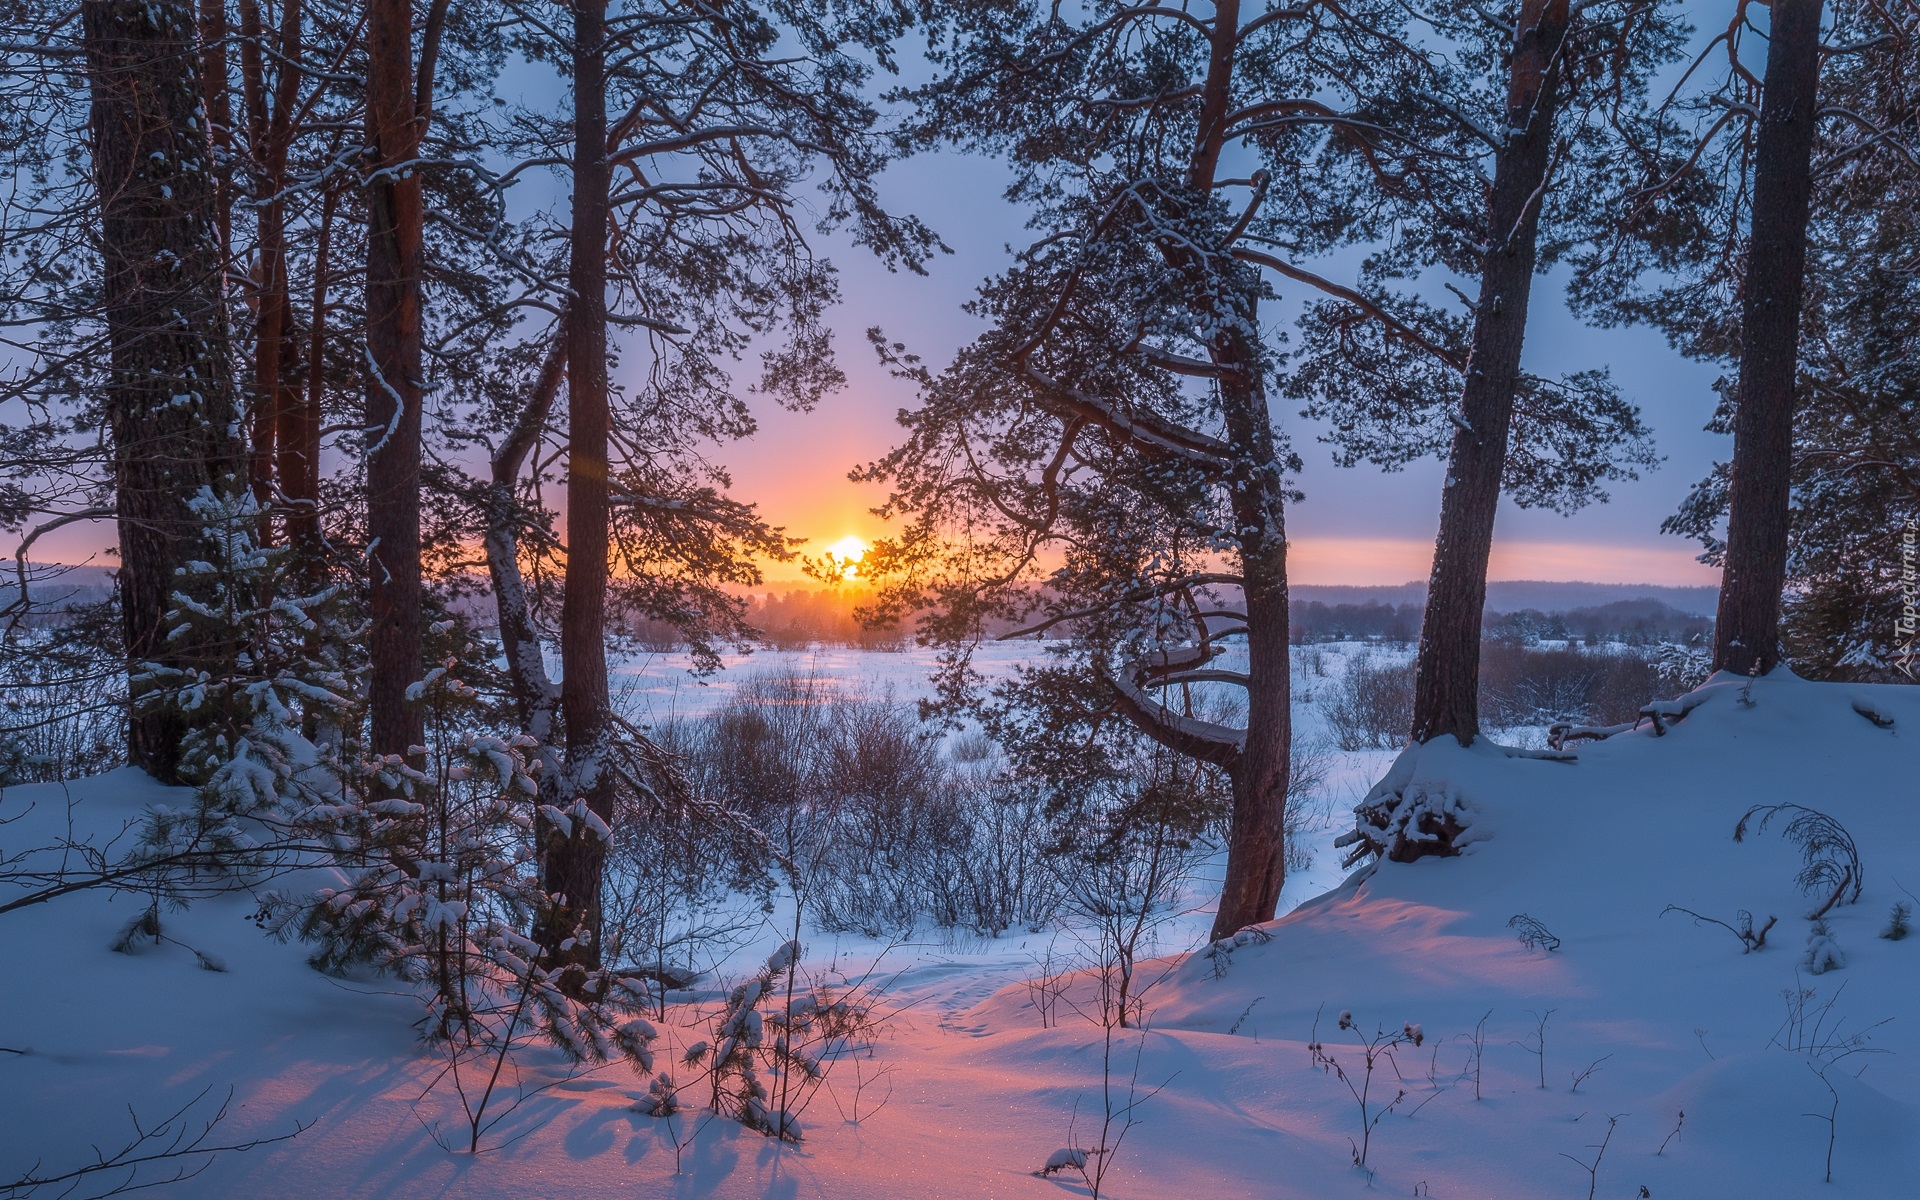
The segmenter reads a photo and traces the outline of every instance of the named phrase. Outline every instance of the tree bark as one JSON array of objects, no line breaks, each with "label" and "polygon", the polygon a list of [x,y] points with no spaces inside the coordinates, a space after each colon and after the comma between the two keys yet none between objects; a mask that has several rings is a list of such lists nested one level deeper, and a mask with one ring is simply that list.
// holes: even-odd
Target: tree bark
[{"label": "tree bark", "polygon": [[[607,371],[606,242],[609,219],[609,172],[605,102],[605,0],[577,0],[573,8],[574,144],[569,286],[572,302],[565,326],[569,419],[567,494],[567,555],[561,627],[562,699],[569,802],[580,803],[610,825],[613,817],[613,778],[605,763],[609,702],[604,635],[609,569],[609,392]],[[556,899],[537,933],[549,967],[595,969],[600,966],[600,893],[607,846],[583,820],[576,819],[570,836],[547,830],[544,890]]]},{"label": "tree bark", "polygon": [[367,189],[369,227],[366,260],[366,422],[371,442],[367,458],[367,527],[370,565],[371,749],[376,755],[408,755],[423,739],[422,717],[407,692],[422,674],[420,484],[422,412],[422,305],[423,213],[421,179],[409,163],[416,157],[425,116],[417,111],[412,66],[412,12],[408,0],[369,0],[366,132],[372,154]]},{"label": "tree bark", "polygon": [[310,582],[318,579],[318,563],[324,548],[319,507],[319,464],[325,378],[325,343],[327,323],[327,302],[334,216],[339,196],[330,189],[323,197],[314,258],[304,388],[296,389],[292,402],[282,412],[277,437],[279,445],[277,472],[286,514],[285,526],[289,544],[293,547]]},{"label": "tree bark", "polygon": [[1488,240],[1459,415],[1456,422],[1417,659],[1412,741],[1420,744],[1451,733],[1464,746],[1478,737],[1478,670],[1488,563],[1501,491],[1533,277],[1536,271],[1538,218],[1550,170],[1563,47],[1569,24],[1569,0],[1524,0],[1511,65],[1504,143],[1496,155],[1494,179],[1488,197]]},{"label": "tree bark", "polygon": [[[1210,354],[1216,367],[1230,462],[1226,483],[1238,532],[1248,645],[1247,724],[1244,746],[1228,770],[1233,798],[1225,878],[1211,934],[1218,940],[1244,927],[1273,919],[1285,876],[1285,814],[1291,750],[1289,611],[1284,505],[1285,495],[1257,347],[1250,340],[1258,326],[1256,301],[1250,294],[1214,296],[1213,312],[1239,311],[1211,341]],[[1212,189],[1224,142],[1240,28],[1238,0],[1216,4],[1209,65],[1202,96],[1202,111],[1187,183],[1200,192]],[[1231,288],[1231,275],[1215,265],[1210,275],[1215,288]]]},{"label": "tree bark", "polygon": [[[1216,940],[1274,917],[1285,873],[1285,810],[1290,771],[1291,738],[1289,608],[1283,483],[1276,457],[1270,414],[1254,356],[1236,331],[1220,338],[1215,361],[1236,368],[1221,379],[1221,392],[1234,462],[1229,486],[1233,512],[1240,531],[1240,558],[1248,644],[1247,728],[1244,748],[1230,769],[1233,803],[1225,876],[1211,936]],[[1254,328],[1252,300],[1248,300],[1247,328]]]},{"label": "tree bark", "polygon": [[178,782],[179,744],[189,725],[184,714],[168,706],[143,706],[138,675],[144,662],[185,668],[197,665],[196,649],[165,636],[176,568],[199,555],[202,531],[187,502],[202,489],[235,487],[242,465],[229,367],[219,234],[217,181],[203,106],[194,10],[186,0],[83,0],[81,17],[91,100],[92,167],[100,210],[102,298],[110,351],[104,400],[112,438],[120,555],[119,585],[133,699],[129,759],[164,781]]},{"label": "tree bark", "polygon": [[1774,0],[1754,169],[1751,227],[1741,299],[1740,370],[1736,388],[1728,531],[1715,637],[1714,668],[1744,674],[1765,674],[1780,662],[1779,627],[1788,553],[1793,427],[1799,326],[1804,285],[1823,0]]},{"label": "tree bark", "polygon": [[[298,445],[290,456],[284,439],[297,434],[302,395],[296,380],[299,357],[289,269],[284,192],[288,184],[287,163],[293,135],[293,112],[299,90],[303,15],[299,0],[283,0],[280,30],[271,36],[262,24],[258,0],[240,0],[242,77],[250,149],[256,173],[257,240],[254,276],[256,322],[251,427],[250,485],[261,510],[260,535],[264,545],[273,539],[272,515],[286,495],[286,467],[297,467]],[[270,36],[275,37],[273,86],[269,90],[265,50]]]},{"label": "tree bark", "polygon": [[544,361],[529,404],[491,458],[491,478],[485,497],[486,528],[483,539],[507,672],[520,729],[536,740],[547,779],[560,779],[565,760],[555,753],[559,692],[547,673],[541,635],[534,623],[519,558],[516,512],[518,475],[536,445],[563,380],[567,361],[567,317],[564,310],[557,324],[554,343]]},{"label": "tree bark", "polygon": [[228,74],[226,0],[199,0],[198,12],[201,55],[201,82],[215,184],[215,218],[217,245],[222,267],[221,295],[226,296],[226,274],[231,264],[231,174],[232,118]]}]

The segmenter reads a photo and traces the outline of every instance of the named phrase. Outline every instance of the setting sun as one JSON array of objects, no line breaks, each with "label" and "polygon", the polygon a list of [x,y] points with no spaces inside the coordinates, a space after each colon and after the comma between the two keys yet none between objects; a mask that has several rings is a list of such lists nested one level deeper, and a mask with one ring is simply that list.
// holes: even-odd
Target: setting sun
[{"label": "setting sun", "polygon": [[857,536],[849,535],[826,547],[824,552],[840,570],[841,576],[846,579],[852,579],[858,576],[858,565],[869,548],[869,544]]}]

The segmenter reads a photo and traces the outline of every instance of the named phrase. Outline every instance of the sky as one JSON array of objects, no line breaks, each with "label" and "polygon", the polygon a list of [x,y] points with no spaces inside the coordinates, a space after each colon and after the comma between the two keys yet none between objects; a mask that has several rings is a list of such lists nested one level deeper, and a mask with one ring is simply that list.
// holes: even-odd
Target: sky
[{"label": "sky", "polygon": [[[1008,244],[1026,242],[1022,213],[1002,199],[1007,174],[991,159],[942,152],[896,163],[881,182],[886,203],[924,218],[955,252],[932,261],[926,276],[890,272],[850,243],[828,247],[842,277],[843,302],[832,316],[848,386],[805,415],[762,405],[758,435],[717,455],[732,471],[737,493],[815,548],[851,535],[871,540],[886,528],[869,510],[885,498],[879,487],[848,482],[847,470],[884,454],[902,435],[893,415],[915,402],[911,387],[886,375],[866,343],[864,330],[877,325],[937,369],[982,326],[960,309],[983,279],[1009,263]],[[1694,543],[1658,532],[1660,524],[1716,459],[1728,456],[1731,439],[1702,430],[1714,407],[1715,368],[1686,360],[1653,331],[1595,329],[1582,324],[1565,306],[1563,281],[1550,276],[1536,283],[1525,358],[1528,368],[1544,373],[1609,366],[1626,394],[1640,405],[1664,460],[1655,471],[1609,486],[1611,501],[1569,517],[1503,504],[1498,517],[1490,578],[1681,585],[1718,583],[1718,571],[1697,563]],[[1289,510],[1290,575],[1296,583],[1380,585],[1428,577],[1444,466],[1432,459],[1388,475],[1372,467],[1338,468],[1312,423],[1281,403],[1274,414],[1306,462],[1299,483],[1307,498]],[[1281,303],[1262,313],[1271,326],[1290,328],[1301,289],[1283,282]],[[1350,282],[1354,261],[1315,267]],[[798,572],[774,567],[769,580],[796,579]]]},{"label": "sky", "polygon": [[[954,253],[937,256],[925,276],[890,271],[845,237],[825,236],[818,246],[840,269],[843,301],[831,316],[847,386],[808,413],[790,413],[767,401],[755,406],[760,425],[755,437],[717,449],[713,458],[731,472],[737,497],[758,504],[767,519],[808,540],[807,554],[850,537],[871,540],[887,531],[870,510],[885,499],[880,488],[848,482],[848,471],[885,453],[902,434],[893,416],[916,400],[909,386],[886,375],[867,344],[864,331],[875,325],[937,369],[981,328],[961,307],[981,281],[1009,263],[1008,245],[1028,242],[1023,212],[1004,201],[1007,173],[991,159],[940,151],[895,163],[881,180],[881,197],[893,211],[916,213],[936,230]],[[1525,356],[1526,366],[1543,374],[1609,366],[1625,393],[1640,406],[1664,460],[1656,470],[1610,485],[1611,501],[1569,517],[1501,504],[1489,578],[1677,585],[1716,584],[1719,573],[1696,562],[1694,543],[1659,533],[1659,525],[1715,460],[1729,456],[1731,439],[1702,430],[1713,410],[1715,368],[1685,360],[1651,330],[1587,328],[1564,305],[1562,281],[1551,276],[1536,282]],[[1307,498],[1289,509],[1290,575],[1296,583],[1382,585],[1427,578],[1444,466],[1430,459],[1389,475],[1371,467],[1339,468],[1312,424],[1282,402],[1274,416],[1306,462],[1298,483]],[[110,523],[68,525],[34,546],[35,561],[112,563]],[[512,102],[564,104],[564,86],[519,69],[503,75],[499,91]],[[1280,302],[1262,312],[1276,330],[1290,329],[1304,289],[1282,281]],[[1340,281],[1353,282],[1359,255],[1306,265]],[[798,565],[771,564],[766,575],[775,584],[801,581]],[[562,195],[532,183],[526,198],[538,204],[562,200]],[[627,355],[624,369],[638,376],[643,356]]]}]

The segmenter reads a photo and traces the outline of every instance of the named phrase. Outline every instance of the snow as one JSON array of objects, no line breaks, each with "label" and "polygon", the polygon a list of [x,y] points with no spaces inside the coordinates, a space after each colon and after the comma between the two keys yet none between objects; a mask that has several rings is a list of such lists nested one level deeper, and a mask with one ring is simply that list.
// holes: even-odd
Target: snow
[{"label": "snow", "polygon": [[[610,664],[611,687],[617,703],[625,702],[642,721],[657,722],[702,716],[724,705],[735,687],[744,679],[763,674],[792,675],[875,696],[889,695],[907,704],[935,697],[930,680],[938,652],[921,646],[894,651],[875,651],[820,645],[806,650],[755,650],[750,653],[731,652],[723,655],[724,670],[706,678],[690,674],[691,658],[684,652],[635,654]],[[974,651],[973,666],[990,681],[1009,677],[1019,665],[1036,660],[1038,643],[1026,641],[987,642]]]},{"label": "snow", "polygon": [[[1577,747],[1573,762],[1510,756],[1492,743],[1341,755],[1330,788],[1348,806],[1385,774],[1471,805],[1474,837],[1462,855],[1335,873],[1329,824],[1314,868],[1288,881],[1285,917],[1214,950],[1139,964],[1149,1029],[1106,1031],[1061,1009],[1056,1027],[1042,1028],[1031,980],[1050,934],[886,947],[858,939],[806,938],[808,969],[859,976],[877,959],[884,1029],[866,1054],[832,1064],[797,1145],[782,1145],[723,1120],[699,1121],[702,1099],[682,1056],[787,935],[770,929],[699,993],[707,1024],[676,1010],[659,1022],[658,1071],[680,1079],[680,1112],[656,1118],[665,1085],[621,1066],[572,1072],[553,1054],[526,1054],[524,1090],[474,1158],[435,1143],[466,1144],[458,1103],[414,1037],[420,1006],[389,980],[330,980],[304,965],[305,949],[263,938],[244,894],[160,914],[166,940],[119,954],[107,948],[145,902],[89,892],[0,916],[0,1047],[0,1109],[0,1184],[33,1166],[68,1167],[131,1138],[128,1107],[148,1121],[190,1103],[207,1117],[233,1089],[219,1141],[275,1136],[312,1123],[297,1138],[219,1157],[172,1195],[222,1197],[1033,1197],[1086,1194],[1069,1154],[1098,1145],[1104,1061],[1119,1095],[1136,1088],[1135,1122],[1107,1165],[1102,1195],[1312,1198],[1609,1196],[1786,1198],[1909,1196],[1920,1173],[1920,939],[1880,939],[1891,906],[1920,884],[1920,689],[1812,684],[1784,676],[1709,682],[1657,737],[1651,724]],[[1824,914],[1825,935],[1845,964],[1815,977],[1804,964],[1815,899],[1795,888],[1799,852],[1774,832],[1731,838],[1743,812],[1778,802],[1829,812],[1860,842],[1865,894]],[[126,770],[72,784],[9,788],[0,805],[0,854],[62,834],[68,820],[102,838],[179,795]],[[1366,1040],[1408,1040],[1375,1066],[1366,1170],[1352,1163],[1363,1120],[1353,1094],[1309,1052],[1314,1041],[1360,1084]],[[1764,950],[1665,910],[1671,904],[1732,922],[1741,910],[1780,921]],[[910,688],[912,652],[851,661],[870,685]],[[680,712],[725,689],[673,692],[667,673],[640,675]],[[1167,928],[1163,951],[1192,946],[1208,919],[1197,910]],[[1530,948],[1509,924],[1523,913],[1560,941]],[[1067,1000],[1090,1000],[1092,980],[1069,979]]]}]

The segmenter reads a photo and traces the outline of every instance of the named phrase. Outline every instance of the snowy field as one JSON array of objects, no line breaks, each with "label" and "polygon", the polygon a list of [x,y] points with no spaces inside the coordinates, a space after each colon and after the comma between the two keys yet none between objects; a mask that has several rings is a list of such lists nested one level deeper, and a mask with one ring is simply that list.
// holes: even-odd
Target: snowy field
[{"label": "snowy field", "polygon": [[[223,897],[166,919],[171,942],[132,956],[107,949],[140,901],[85,893],[0,916],[0,1180],[76,1166],[174,1112],[191,1135],[231,1096],[208,1146],[303,1131],[292,1139],[192,1162],[206,1169],[162,1194],[202,1197],[1056,1197],[1088,1194],[1078,1173],[1035,1174],[1059,1151],[1109,1144],[1100,1195],[1131,1197],[1893,1197],[1920,1194],[1920,939],[1881,939],[1890,907],[1920,883],[1920,690],[1771,680],[1712,682],[1663,738],[1647,728],[1579,748],[1574,762],[1438,745],[1399,760],[1395,785],[1457,803],[1470,828],[1464,856],[1366,868],[1343,880],[1331,842],[1349,807],[1395,763],[1392,751],[1332,752],[1312,867],[1289,879],[1279,922],[1204,955],[1206,872],[1193,884],[1194,908],[1159,931],[1160,960],[1140,966],[1145,1029],[1103,1029],[1091,975],[1042,978],[1072,963],[1075,930],[887,946],[856,938],[808,937],[809,972],[866,981],[882,1024],[864,1053],[835,1063],[804,1114],[805,1141],[785,1146],[688,1107],[669,1120],[635,1111],[648,1083],[621,1066],[580,1071],[545,1053],[528,1053],[477,1156],[466,1154],[460,1103],[414,1035],[419,1005],[380,980],[331,980],[255,930],[246,897]],[[1804,804],[1833,815],[1859,840],[1864,892],[1824,918],[1840,967],[1810,974],[1808,912],[1825,901],[1795,887],[1801,857],[1775,824],[1735,842],[1734,825],[1754,804]],[[109,834],[176,795],[127,770],[87,781],[9,789],[0,801],[0,852],[41,843],[65,828]],[[913,700],[927,661],[911,652],[755,656],[754,668],[806,669]],[[765,933],[659,1026],[662,1067],[703,1036],[725,988],[780,942],[778,908]],[[711,711],[732,684],[694,685],[672,661],[630,662],[624,673],[658,718]],[[1673,904],[1722,920],[1779,917],[1764,948],[1748,954],[1732,931],[1662,910]],[[1327,741],[1313,675],[1295,690],[1303,736]],[[1525,913],[1559,941],[1525,945],[1509,922]],[[1366,1062],[1365,1040],[1419,1035]],[[1354,650],[1333,647],[1330,679]],[[228,969],[202,970],[195,949]]]}]

